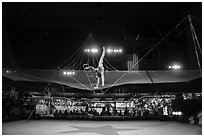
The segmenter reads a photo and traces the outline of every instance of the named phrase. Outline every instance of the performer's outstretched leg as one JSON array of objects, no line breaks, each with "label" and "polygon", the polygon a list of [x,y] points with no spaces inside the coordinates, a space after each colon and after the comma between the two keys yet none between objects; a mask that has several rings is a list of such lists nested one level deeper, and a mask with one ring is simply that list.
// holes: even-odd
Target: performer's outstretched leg
[{"label": "performer's outstretched leg", "polygon": [[105,54],[105,47],[103,47],[103,51],[99,61],[98,68],[101,67],[103,67],[103,61]]},{"label": "performer's outstretched leg", "polygon": [[[99,61],[98,68],[100,70],[101,76],[98,78],[100,79],[101,77],[102,86],[104,86],[104,80],[105,82],[104,73],[103,60],[105,56],[105,47],[103,47],[103,51]],[[99,80],[98,84],[100,81],[101,80]]]}]

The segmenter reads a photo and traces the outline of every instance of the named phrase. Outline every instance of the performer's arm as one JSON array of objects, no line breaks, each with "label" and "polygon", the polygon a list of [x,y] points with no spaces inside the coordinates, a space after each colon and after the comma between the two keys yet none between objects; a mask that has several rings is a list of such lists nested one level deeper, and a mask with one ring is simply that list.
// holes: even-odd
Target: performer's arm
[{"label": "performer's arm", "polygon": [[85,67],[84,69],[89,69],[91,67],[87,66],[89,67]]},{"label": "performer's arm", "polygon": [[90,69],[94,71],[96,70],[94,67],[90,66],[89,67]]}]

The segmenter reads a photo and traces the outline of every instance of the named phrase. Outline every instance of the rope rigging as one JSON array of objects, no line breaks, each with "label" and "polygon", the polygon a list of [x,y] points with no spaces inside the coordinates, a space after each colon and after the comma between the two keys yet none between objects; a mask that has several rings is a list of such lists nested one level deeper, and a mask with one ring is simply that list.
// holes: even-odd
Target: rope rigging
[{"label": "rope rigging", "polygon": [[80,51],[84,46],[87,41],[88,41],[89,37],[93,36],[91,35],[93,34],[89,34],[89,35],[85,41],[83,41],[83,42],[79,48],[78,48],[74,54],[73,53],[71,57],[70,57],[58,66],[59,68],[66,63],[75,56],[76,52],[77,54],[79,50]]},{"label": "rope rigging", "polygon": [[134,67],[141,61],[154,49],[164,40],[167,38],[165,37],[167,37],[181,24],[187,17],[187,16],[184,18],[172,29],[157,43],[146,53],[143,57],[139,60],[131,67],[130,68],[127,72],[126,72],[119,78],[108,88],[103,92],[105,93],[111,88],[120,80],[127,74],[129,70],[130,70]]},{"label": "rope rigging", "polygon": [[[80,65],[80,63],[84,55],[84,53],[81,53],[79,56],[79,57],[76,57],[77,59],[75,61],[73,61],[75,63],[72,65],[71,64],[69,65],[71,67],[67,69],[73,69],[73,70],[76,70],[77,68]],[[77,65],[78,64],[78,65]],[[71,66],[70,65],[71,65]]]},{"label": "rope rigging", "polygon": [[196,32],[195,34],[195,30],[192,23],[191,17],[189,14],[188,18],[190,25],[190,29],[192,34],[193,40],[194,38],[196,42],[198,47],[201,54],[202,56],[202,51],[198,40],[197,37]]},{"label": "rope rigging", "polygon": [[[82,86],[86,89],[94,93],[96,92],[91,91],[93,90],[89,88],[76,79],[73,77],[71,77],[71,78]],[[63,71],[59,68],[61,71],[61,72]]]},{"label": "rope rigging", "polygon": [[[108,62],[108,60],[105,59],[107,58],[104,58],[105,62],[103,63],[107,62],[107,64],[112,68],[109,69],[117,71],[117,69],[111,65],[112,64]],[[107,67],[109,68],[108,65]]]},{"label": "rope rigging", "polygon": [[[59,70],[59,74],[61,82],[62,89],[65,94],[64,86],[63,85],[65,84],[63,84],[60,72]],[[59,69],[60,71],[60,68]]]},{"label": "rope rigging", "polygon": [[[79,66],[80,66],[83,60],[84,54],[83,49],[82,49],[90,37],[92,37],[92,34],[89,34],[89,36],[87,38],[76,51],[73,55],[72,53],[72,56],[65,61],[56,68],[60,69],[59,73],[61,81],[62,88],[63,92],[65,92],[64,87],[62,82],[62,78],[61,77],[60,72],[62,72],[62,69],[60,67],[64,65],[66,63],[72,59],[74,60],[70,61],[72,62],[63,68],[66,69],[73,69],[71,68],[75,69]],[[52,76],[50,80],[49,81],[49,82],[45,88],[46,90],[50,84],[51,83],[53,79],[56,74],[56,71]],[[88,90],[91,91],[91,89],[90,89],[83,84],[74,78],[72,77],[70,77],[74,80],[78,83],[79,83]],[[75,68],[76,63],[81,59],[80,63]],[[74,63],[72,66],[73,61]],[[76,58],[73,58],[74,57]]]},{"label": "rope rigging", "polygon": [[[70,64],[69,64],[64,68],[66,69],[70,69],[70,68],[75,70],[82,67],[85,74],[91,87],[91,88],[88,87],[73,77],[70,77],[75,81],[88,90],[94,93],[95,93],[94,89],[93,80],[90,80],[91,76],[97,83],[96,75],[94,71],[85,69],[84,65],[88,65],[89,68],[89,63],[91,63],[94,65],[92,66],[97,66],[98,58],[98,56],[93,56],[91,61],[90,59],[90,55],[88,53],[87,55],[87,59],[86,63],[88,64],[83,64],[85,59],[85,54],[82,49],[83,45],[86,45],[86,43],[88,40],[88,38],[87,38],[80,47],[77,51],[79,52],[72,55],[71,58],[72,59],[73,59]],[[124,73],[104,91],[101,89],[100,89],[102,93],[105,93],[111,88],[126,75],[128,74],[131,69],[132,69],[140,62],[162,42],[179,27],[181,23],[189,17],[190,18],[190,15],[185,17],[168,32],[154,45],[149,46],[141,50],[148,49],[150,49],[135,63]],[[192,38],[193,38],[194,46],[198,63],[198,65],[201,73],[201,64],[199,60],[198,53],[198,49],[202,56],[201,49],[201,48],[196,35],[195,31],[193,27],[192,22],[190,22],[190,26]],[[103,63],[103,64],[106,69],[107,71],[108,69],[117,71],[117,70],[105,57]],[[61,75],[60,76],[61,82],[63,85],[62,80]],[[65,60],[66,64],[70,59],[70,58],[66,61]],[[58,67],[61,71],[60,67],[62,64]],[[63,86],[63,90],[64,92],[64,88]],[[76,57],[73,57],[74,55]],[[51,81],[53,78],[50,80]],[[188,20],[190,21],[192,20]]]},{"label": "rope rigging", "polygon": [[85,54],[83,54],[80,62],[78,66],[76,66],[75,71],[78,67],[79,65],[79,69],[78,70],[82,69],[81,68],[84,55]]},{"label": "rope rigging", "polygon": [[196,56],[199,69],[199,70],[202,75],[202,70],[199,58],[197,50],[197,45],[201,55],[202,55],[202,53],[199,42],[198,41],[194,28],[192,22],[191,17],[189,14],[188,19],[190,26],[190,30],[192,37],[193,41],[194,45],[193,43],[195,50]]},{"label": "rope rigging", "polygon": [[47,89],[54,77],[57,72],[56,70],[55,72],[51,78],[49,82],[45,88],[46,89]]},{"label": "rope rigging", "polygon": [[[70,63],[63,69],[70,69],[74,68],[74,66],[79,58],[81,57],[83,53],[81,51],[79,52],[78,53],[75,57],[71,62],[72,63]],[[71,64],[74,63],[73,65]]]}]

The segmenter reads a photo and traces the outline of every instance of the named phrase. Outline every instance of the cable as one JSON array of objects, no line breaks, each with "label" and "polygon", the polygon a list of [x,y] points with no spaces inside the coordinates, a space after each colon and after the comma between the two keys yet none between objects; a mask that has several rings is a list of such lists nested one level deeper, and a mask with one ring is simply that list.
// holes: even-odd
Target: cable
[{"label": "cable", "polygon": [[200,50],[202,56],[202,51],[201,51],[199,43],[197,39],[196,34],[194,30],[194,28],[192,22],[191,17],[192,16],[188,15],[188,18],[190,25],[191,34],[193,39],[195,51],[197,59],[198,66],[201,74],[202,74],[202,71],[199,58],[197,50],[196,43],[196,41]]},{"label": "cable", "polygon": [[40,99],[39,98],[34,108],[26,121],[29,122],[30,118],[35,110],[37,105],[38,104]]},{"label": "cable", "polygon": [[[77,59],[78,61],[79,56],[81,56],[82,52],[81,51],[79,52],[78,53],[72,61],[72,62],[67,65],[64,69],[69,69],[73,68],[73,67],[76,63]],[[71,64],[74,62],[74,65]]]},{"label": "cable", "polygon": [[198,41],[197,36],[194,29],[192,22],[191,23],[191,27],[195,38],[200,52],[202,56],[202,51],[200,45]]},{"label": "cable", "polygon": [[113,13],[112,11],[113,15],[114,18],[115,16],[115,18],[119,24],[119,25],[121,28],[123,33],[125,33],[125,42],[128,44],[127,48],[129,51],[130,54],[131,52],[131,51],[129,47],[130,43],[129,45],[129,41],[130,40],[126,39],[126,36],[130,36],[129,35],[127,31],[127,28],[125,26],[122,22],[119,16],[118,15],[117,10],[115,10],[115,8],[114,4],[111,4],[112,9]]},{"label": "cable", "polygon": [[[91,89],[90,89],[80,82],[71,76],[70,75],[71,78],[84,87],[88,90],[92,92]],[[61,70],[60,67],[59,69]]]},{"label": "cable", "polygon": [[191,33],[193,40],[195,50],[197,61],[200,72],[202,75],[202,72],[199,59],[197,51],[196,42],[194,41],[196,41],[192,30],[192,26],[191,29],[190,27]]},{"label": "cable", "polygon": [[89,55],[88,53],[87,63],[89,64]]},{"label": "cable", "polygon": [[57,71],[56,70],[49,82],[47,86],[46,85],[46,90],[54,77]]},{"label": "cable", "polygon": [[58,66],[59,68],[71,59],[80,49],[80,47],[72,56],[65,61],[60,65]]},{"label": "cable", "polygon": [[105,90],[104,94],[106,92],[113,86],[121,79],[127,74],[129,70],[130,70],[142,60],[155,48],[165,39],[166,39],[166,37],[170,35],[183,21],[187,18],[187,16],[181,20],[176,26],[177,27],[175,27],[168,32],[160,41],[147,52],[141,59],[137,62],[126,72],[119,78],[118,77],[118,81],[117,79],[107,90]]},{"label": "cable", "polygon": [[198,64],[200,72],[202,75],[202,71],[199,59],[197,51],[197,48],[194,41],[194,46],[196,54]]},{"label": "cable", "polygon": [[93,57],[95,58],[97,63],[95,63],[97,67],[99,65],[97,64],[99,59],[99,55]]},{"label": "cable", "polygon": [[104,61],[105,69],[108,70],[114,70],[114,69],[109,67],[107,62]]},{"label": "cable", "polygon": [[160,31],[156,25],[155,24],[155,28],[157,32],[158,32],[161,37],[163,37],[162,33]]},{"label": "cable", "polygon": [[118,70],[116,68],[111,65],[111,63],[110,63],[104,58],[107,63],[114,69],[112,70]]},{"label": "cable", "polygon": [[191,17],[196,19],[200,21],[202,21],[202,19],[195,17],[191,15]]},{"label": "cable", "polygon": [[83,62],[84,53],[83,54],[79,64],[74,68],[74,70],[78,70],[77,69],[79,65],[79,69],[80,71],[82,60]]},{"label": "cable", "polygon": [[[75,61],[73,60],[75,63],[71,66],[71,70],[72,68],[75,69],[75,65],[80,63],[78,62],[83,55],[85,53],[81,52],[80,53],[78,58],[77,56]],[[71,65],[71,64],[70,63],[70,65]]]},{"label": "cable", "polygon": [[93,66],[95,66],[95,57],[96,56],[92,57]]},{"label": "cable", "polygon": [[[75,57],[64,69],[69,69],[73,68],[73,67],[78,59],[81,55],[82,53],[80,50],[77,55]],[[74,65],[73,64],[74,62]]]},{"label": "cable", "polygon": [[108,65],[106,65],[105,61],[104,64],[105,68],[104,66],[105,70],[113,70],[113,69],[108,67]]},{"label": "cable", "polygon": [[85,42],[84,40],[83,42],[76,52],[69,58],[60,65],[58,66],[59,68],[67,62],[80,50],[84,45],[84,43],[86,43],[91,34],[88,34],[90,35],[86,38]]},{"label": "cable", "polygon": [[[61,80],[62,90],[63,90],[63,92],[65,93],[64,86],[63,86],[64,84],[62,83],[61,73],[60,73],[61,70],[59,71],[59,75]],[[60,69],[60,68],[59,68]]]}]

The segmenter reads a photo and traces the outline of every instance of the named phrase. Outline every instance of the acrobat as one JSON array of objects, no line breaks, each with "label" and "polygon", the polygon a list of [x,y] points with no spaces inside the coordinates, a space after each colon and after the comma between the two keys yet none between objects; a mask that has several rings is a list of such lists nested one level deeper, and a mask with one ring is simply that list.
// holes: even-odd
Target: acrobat
[{"label": "acrobat", "polygon": [[95,88],[98,88],[100,83],[100,79],[101,79],[102,85],[103,87],[105,83],[104,71],[103,60],[105,56],[105,47],[103,47],[103,51],[99,61],[98,66],[99,67],[95,68],[91,66],[85,67],[85,69],[90,69],[96,72],[97,83]]}]

